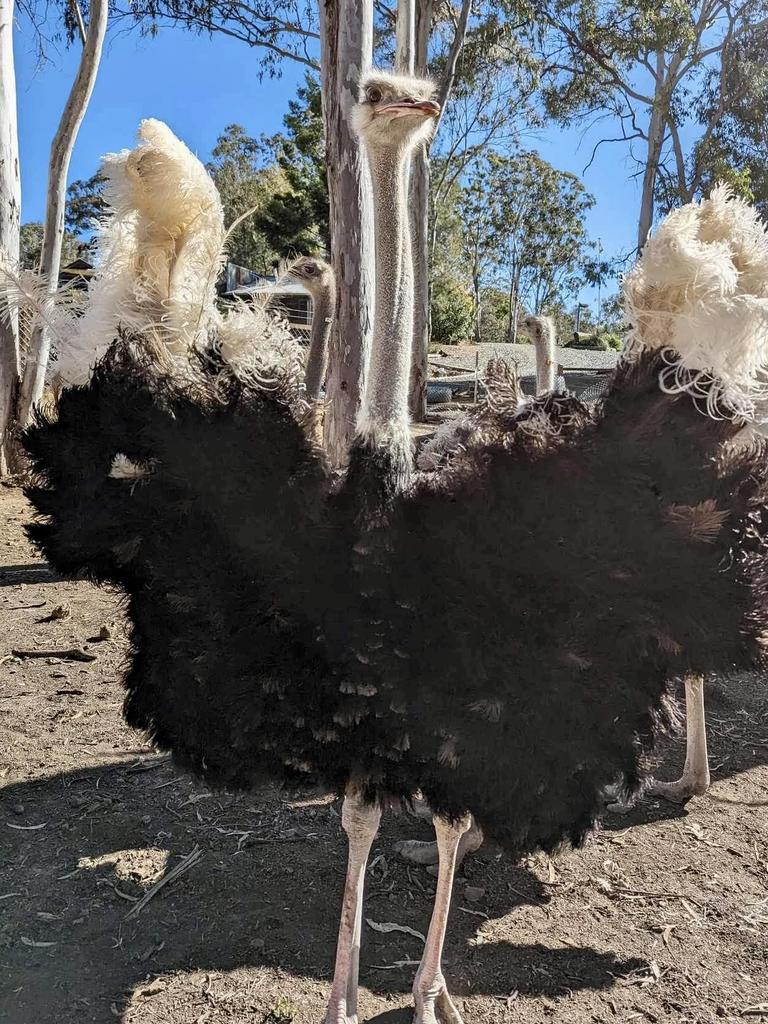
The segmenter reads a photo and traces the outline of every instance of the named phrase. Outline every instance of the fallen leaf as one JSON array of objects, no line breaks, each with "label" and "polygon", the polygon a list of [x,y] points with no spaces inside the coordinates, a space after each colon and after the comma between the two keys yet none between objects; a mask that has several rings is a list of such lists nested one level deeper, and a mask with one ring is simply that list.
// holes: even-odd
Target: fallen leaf
[{"label": "fallen leaf", "polygon": [[399,932],[411,935],[419,939],[425,944],[427,938],[419,932],[409,927],[392,922],[379,923],[367,918],[366,923],[375,931],[382,933],[386,933]]}]

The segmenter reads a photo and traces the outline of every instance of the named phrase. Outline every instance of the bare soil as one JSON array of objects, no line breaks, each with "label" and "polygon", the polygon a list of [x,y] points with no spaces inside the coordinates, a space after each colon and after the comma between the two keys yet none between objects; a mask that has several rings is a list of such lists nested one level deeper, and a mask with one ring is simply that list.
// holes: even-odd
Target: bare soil
[{"label": "bare soil", "polygon": [[[33,551],[22,532],[29,508],[18,490],[0,488],[0,1020],[5,1024],[78,1024],[119,1020],[127,1024],[289,1023],[322,1021],[334,947],[345,854],[335,803],[292,799],[290,792],[266,791],[239,796],[210,792],[180,773],[121,722],[121,669],[126,647],[119,595],[89,585],[58,580]],[[611,818],[581,851],[514,864],[489,846],[467,862],[457,883],[444,969],[467,1022],[711,1022],[768,1019],[768,809],[768,709],[763,678],[740,676],[711,682],[707,701],[714,783],[710,794],[681,809],[650,802],[623,818]],[[426,932],[434,880],[424,869],[407,868],[391,851],[395,837],[429,837],[426,823],[405,815],[387,817],[369,868],[367,918]],[[409,992],[422,941],[410,933],[364,927],[361,1018],[381,1024],[405,1024],[410,1019]],[[680,770],[684,743],[677,739],[660,751],[660,775],[672,779]],[[196,849],[195,862],[136,911],[138,899]],[[13,650],[52,651],[83,648],[96,659],[82,663],[51,654],[38,659],[13,657]]]}]

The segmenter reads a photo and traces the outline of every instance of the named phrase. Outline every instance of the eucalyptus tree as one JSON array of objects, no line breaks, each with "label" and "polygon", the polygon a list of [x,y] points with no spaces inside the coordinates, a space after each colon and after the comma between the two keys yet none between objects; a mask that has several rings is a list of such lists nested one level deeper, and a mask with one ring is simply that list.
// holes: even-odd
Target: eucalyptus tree
[{"label": "eucalyptus tree", "polygon": [[[87,30],[78,22],[78,31],[84,32],[80,62],[52,142],[49,165],[46,208],[40,270],[52,294],[57,288],[65,226],[65,210],[67,177],[72,152],[92,94],[101,60],[108,19],[108,0],[90,0]],[[42,397],[51,341],[48,329],[42,321],[33,333],[21,383],[17,413],[18,422],[23,426],[29,421],[34,404]]]},{"label": "eucalyptus tree", "polygon": [[654,201],[662,182],[667,201],[687,202],[702,187],[710,145],[721,135],[730,113],[750,95],[750,76],[737,74],[740,51],[745,45],[764,52],[768,22],[768,3],[764,0],[676,0],[662,4],[655,0],[613,0],[599,4],[591,0],[546,0],[530,6],[532,34],[542,56],[545,111],[565,124],[594,124],[596,119],[611,121],[611,127],[600,141],[626,144],[636,164],[642,183],[637,230],[637,248],[643,247],[654,218]]},{"label": "eucalyptus tree", "polygon": [[[19,251],[21,192],[13,38],[14,0],[0,0],[0,256],[16,261]],[[20,371],[18,321],[11,308],[0,308],[0,479],[10,470],[9,434],[12,422]]]}]

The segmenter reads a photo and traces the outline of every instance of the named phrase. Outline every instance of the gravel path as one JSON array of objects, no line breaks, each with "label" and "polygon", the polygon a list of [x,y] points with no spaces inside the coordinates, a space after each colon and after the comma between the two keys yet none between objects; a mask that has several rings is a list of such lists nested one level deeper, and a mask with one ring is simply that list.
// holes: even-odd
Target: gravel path
[{"label": "gravel path", "polygon": [[[489,359],[500,357],[518,364],[518,372],[522,375],[535,372],[535,351],[533,345],[527,344],[482,344],[478,346],[460,346],[444,347],[440,351],[445,353],[444,357],[436,353],[432,353],[437,360],[474,370],[476,355],[479,349],[480,367],[484,369]],[[597,350],[564,348],[557,346],[557,361],[565,368],[611,369],[616,365],[619,353],[613,350],[606,352]]]}]

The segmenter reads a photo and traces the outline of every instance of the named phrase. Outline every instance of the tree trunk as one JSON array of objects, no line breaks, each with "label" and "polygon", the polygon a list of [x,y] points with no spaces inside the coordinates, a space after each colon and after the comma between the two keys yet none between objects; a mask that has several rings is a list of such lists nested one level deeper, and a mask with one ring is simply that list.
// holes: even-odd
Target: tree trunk
[{"label": "tree trunk", "polygon": [[359,80],[372,66],[373,18],[372,0],[320,0],[322,87],[330,213],[331,257],[337,284],[337,311],[330,344],[327,380],[327,410],[325,420],[325,447],[331,466],[340,467],[345,464],[353,437],[361,398],[372,324],[373,286],[372,257],[373,251],[371,190],[364,158],[350,124],[350,111],[357,100]]},{"label": "tree trunk", "polygon": [[[657,80],[654,102],[651,112],[648,136],[646,161],[642,187],[641,206],[638,228],[638,255],[641,253],[652,227],[654,210],[654,194],[664,135],[664,113],[661,93],[663,86],[659,76]],[[663,53],[657,56],[657,70],[660,77],[663,69]]]},{"label": "tree trunk", "polygon": [[[410,378],[409,409],[413,420],[422,421],[426,418],[428,365],[428,350],[430,331],[430,292],[429,195],[430,168],[428,147],[422,145],[414,154],[411,171],[411,219],[414,278],[414,328]],[[433,10],[433,0],[410,0],[411,4],[415,2],[413,73],[425,77],[428,67],[428,50]],[[407,4],[408,0],[398,1]]]},{"label": "tree trunk", "polygon": [[[431,263],[432,251],[429,234],[429,198],[430,176],[429,147],[421,147],[414,155],[411,174],[411,211],[413,260],[414,266],[414,327],[409,403],[412,420],[419,421],[425,420],[428,370],[428,350],[431,331]],[[464,46],[472,4],[471,0],[463,0],[443,74],[438,84],[438,99],[443,111],[450,96],[456,75],[459,58]],[[433,0],[398,0],[399,4],[416,2],[415,23],[415,74],[421,76],[428,75],[428,51],[434,5]],[[435,127],[435,133],[439,129],[440,117]]]},{"label": "tree trunk", "polygon": [[[13,45],[13,22],[14,0],[0,0],[0,256],[5,256],[15,266],[19,257],[19,240],[21,195],[18,146],[16,90]],[[6,317],[0,314],[0,479],[10,471],[10,433],[20,370],[18,323],[15,314],[6,324]]]},{"label": "tree trunk", "polygon": [[[57,291],[63,236],[67,178],[72,152],[93,91],[101,59],[108,18],[108,0],[91,0],[86,40],[81,55],[80,64],[52,144],[49,167],[46,214],[41,262],[41,274],[47,280],[51,297]],[[22,426],[28,423],[33,406],[42,397],[51,342],[50,331],[41,324],[34,332],[26,362],[19,401],[18,420]]]},{"label": "tree trunk", "polygon": [[399,74],[414,75],[415,61],[416,4],[416,0],[397,0],[395,69]]},{"label": "tree trunk", "polygon": [[478,272],[475,270],[472,275],[474,310],[474,340],[476,344],[481,344],[481,312],[480,289],[480,278]]},{"label": "tree trunk", "polygon": [[508,307],[507,340],[508,343],[513,343],[515,316],[515,299],[514,276],[510,274],[510,279],[508,293]]}]

